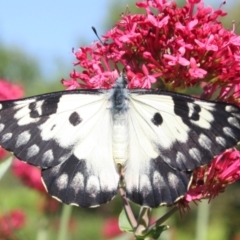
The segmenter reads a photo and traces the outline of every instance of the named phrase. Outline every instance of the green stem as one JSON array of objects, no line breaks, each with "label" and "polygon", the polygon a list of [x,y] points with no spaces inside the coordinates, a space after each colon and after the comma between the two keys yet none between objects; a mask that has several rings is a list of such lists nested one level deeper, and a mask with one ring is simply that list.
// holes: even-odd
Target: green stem
[{"label": "green stem", "polygon": [[132,228],[135,228],[137,226],[137,222],[134,215],[128,200],[126,197],[126,195],[125,190],[121,184],[120,183],[119,189],[120,195],[123,203],[123,207],[127,218],[128,218],[129,223],[131,224]]},{"label": "green stem", "polygon": [[8,159],[0,163],[0,179],[1,179],[10,167],[12,164],[14,157],[12,156],[11,155]]},{"label": "green stem", "polygon": [[172,207],[172,209],[168,211],[165,215],[160,218],[153,224],[149,227],[149,230],[152,230],[154,227],[159,226],[169,218],[179,209],[177,208],[179,207],[176,206]]},{"label": "green stem", "polygon": [[36,240],[48,240],[49,238],[49,231],[48,233],[49,228],[48,230],[49,224],[49,219],[45,216],[43,216],[39,223],[38,231],[37,232],[36,236]]},{"label": "green stem", "polygon": [[208,200],[203,200],[199,205],[197,209],[197,218],[196,229],[196,233],[195,240],[198,240],[207,239],[208,227],[209,219],[210,205],[208,202]]},{"label": "green stem", "polygon": [[63,206],[60,220],[59,231],[57,240],[64,240],[69,239],[68,234],[68,226],[72,210],[72,206],[67,205],[63,204]]},{"label": "green stem", "polygon": [[136,222],[138,222],[137,226],[135,230],[135,236],[143,236],[148,230],[150,220],[151,208],[145,207],[141,207],[139,214],[138,221]]}]

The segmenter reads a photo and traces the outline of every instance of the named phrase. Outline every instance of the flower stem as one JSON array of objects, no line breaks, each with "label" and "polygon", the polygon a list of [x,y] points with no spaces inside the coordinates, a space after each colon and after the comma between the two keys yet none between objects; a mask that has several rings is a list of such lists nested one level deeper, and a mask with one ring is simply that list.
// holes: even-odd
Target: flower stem
[{"label": "flower stem", "polygon": [[1,179],[10,167],[13,161],[14,157],[12,156],[9,157],[9,158],[0,164],[0,179]]},{"label": "flower stem", "polygon": [[159,226],[171,216],[179,209],[177,208],[179,207],[175,206],[163,216],[160,218],[153,224],[149,227],[149,230],[152,230],[154,227]]},{"label": "flower stem", "polygon": [[133,213],[131,207],[127,198],[126,199],[126,194],[125,190],[121,184],[120,184],[119,188],[119,192],[123,203],[123,206],[124,210],[129,222],[131,225],[133,229],[137,226],[137,222]]},{"label": "flower stem", "polygon": [[64,203],[62,210],[60,221],[58,236],[57,240],[64,240],[68,239],[68,235],[67,237],[68,231],[68,225],[70,218],[72,210],[72,206],[66,205]]},{"label": "flower stem", "polygon": [[135,236],[140,236],[145,234],[148,230],[150,220],[151,208],[145,207],[141,207],[139,214],[138,220],[138,224],[135,231]]},{"label": "flower stem", "polygon": [[47,240],[49,239],[49,235],[48,230],[49,221],[45,216],[42,220],[41,218],[40,225],[40,226],[37,232],[36,240]]},{"label": "flower stem", "polygon": [[209,206],[208,200],[203,200],[199,205],[197,209],[197,216],[196,229],[196,233],[195,240],[198,240],[207,239],[208,228],[209,216],[210,204]]}]

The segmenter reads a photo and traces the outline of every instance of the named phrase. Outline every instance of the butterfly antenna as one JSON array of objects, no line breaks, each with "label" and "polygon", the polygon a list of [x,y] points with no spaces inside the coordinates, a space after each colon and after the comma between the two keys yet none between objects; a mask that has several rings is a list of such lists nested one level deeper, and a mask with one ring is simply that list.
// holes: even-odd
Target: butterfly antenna
[{"label": "butterfly antenna", "polygon": [[91,27],[94,33],[102,45],[104,45],[104,43],[99,36],[95,27],[91,26],[93,27]]},{"label": "butterfly antenna", "polygon": [[[126,73],[126,69],[128,65],[136,55],[138,52],[140,48],[149,36],[152,31],[152,28],[149,28],[147,35],[142,40],[136,47],[136,49],[130,58],[127,62],[122,70],[123,71],[120,73],[123,73],[121,74]],[[95,27],[91,26],[93,27],[91,27],[94,33],[102,45],[104,45],[104,43],[99,36]]]},{"label": "butterfly antenna", "polygon": [[[98,34],[96,28],[92,26],[93,27],[91,27],[93,31],[100,43],[104,46],[105,44],[101,39]],[[108,84],[111,88],[112,85],[107,82],[105,83]],[[108,48],[107,51],[109,52]]]}]

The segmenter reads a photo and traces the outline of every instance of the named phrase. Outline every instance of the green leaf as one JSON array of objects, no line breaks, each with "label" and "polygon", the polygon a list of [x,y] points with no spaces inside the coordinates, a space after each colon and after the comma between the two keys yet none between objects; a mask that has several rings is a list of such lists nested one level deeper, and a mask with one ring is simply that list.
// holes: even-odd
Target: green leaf
[{"label": "green leaf", "polygon": [[6,160],[1,163],[0,164],[0,179],[1,179],[10,167],[13,161],[13,156],[10,157]]},{"label": "green leaf", "polygon": [[124,231],[125,232],[133,232],[133,229],[128,218],[127,218],[126,214],[124,210],[122,210],[119,216],[119,226],[120,230]]},{"label": "green leaf", "polygon": [[149,231],[146,237],[149,237],[154,239],[158,239],[163,231],[167,230],[168,228],[169,230],[169,226],[165,225],[161,225],[163,226],[158,226],[154,227],[151,231]]},{"label": "green leaf", "polygon": [[160,236],[162,232],[170,228],[168,227],[170,226],[164,225],[160,226],[156,226],[150,230],[148,231],[143,235],[140,235],[136,236],[135,234],[135,238],[138,240],[142,240],[150,238],[153,239],[159,239]]}]

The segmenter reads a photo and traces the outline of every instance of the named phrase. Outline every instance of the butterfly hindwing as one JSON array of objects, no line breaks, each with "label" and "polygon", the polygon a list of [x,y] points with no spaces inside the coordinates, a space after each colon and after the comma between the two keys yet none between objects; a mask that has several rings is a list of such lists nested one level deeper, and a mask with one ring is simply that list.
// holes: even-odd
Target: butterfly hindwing
[{"label": "butterfly hindwing", "polygon": [[[75,204],[84,207],[96,206],[109,201],[116,195],[119,178],[117,170],[112,157],[111,140],[111,117],[108,108],[107,96],[104,91],[97,91],[84,90],[80,91],[67,91],[48,94],[22,100],[1,102],[0,119],[0,145],[13,153],[19,158],[26,162],[44,169],[42,175],[47,189],[50,194],[68,204]],[[103,137],[105,141],[101,141]]]},{"label": "butterfly hindwing", "polygon": [[130,147],[129,158],[125,168],[125,176],[127,195],[131,200],[145,206],[155,207],[162,204],[171,204],[184,195],[187,191],[191,176],[191,172],[196,168],[210,162],[212,158],[228,148],[235,146],[240,138],[240,116],[239,109],[233,105],[219,102],[212,102],[196,99],[185,95],[155,90],[131,90],[131,94],[129,108],[129,117]]}]

